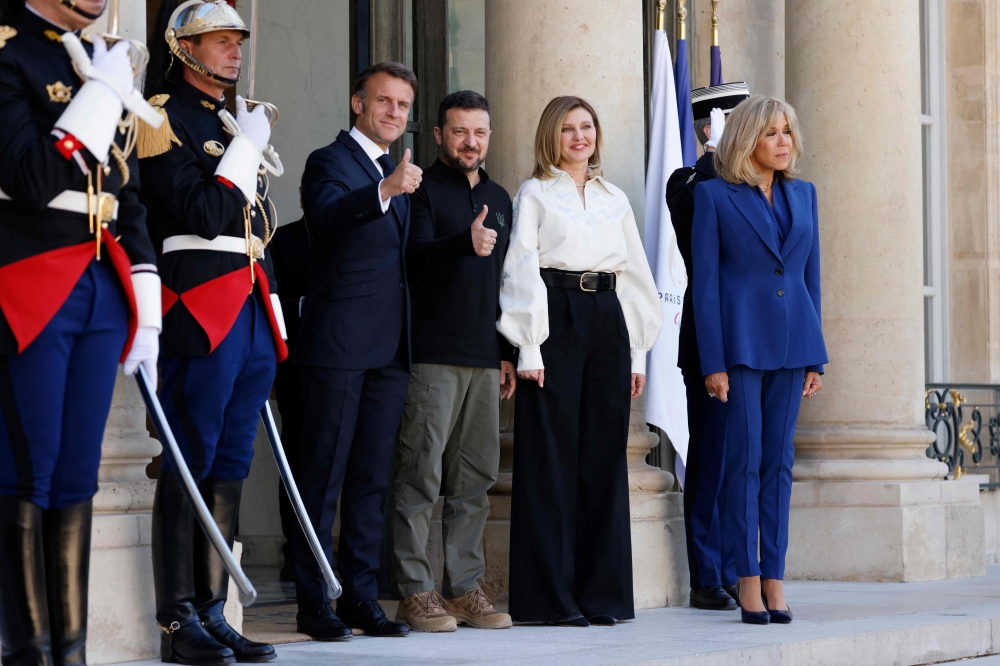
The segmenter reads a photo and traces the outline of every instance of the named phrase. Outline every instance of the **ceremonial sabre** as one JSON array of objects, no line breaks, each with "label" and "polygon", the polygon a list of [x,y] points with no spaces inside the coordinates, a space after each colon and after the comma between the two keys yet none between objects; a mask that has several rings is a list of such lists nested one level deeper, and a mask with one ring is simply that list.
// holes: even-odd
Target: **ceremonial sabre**
[{"label": "ceremonial sabre", "polygon": [[239,589],[240,602],[243,607],[251,606],[256,600],[257,592],[237,562],[209,511],[200,492],[180,451],[149,378],[144,367],[140,364],[136,378],[139,388],[153,422],[161,438],[164,450],[169,456],[182,481],[185,492],[194,509],[198,520],[203,530],[222,560],[223,565]]},{"label": "ceremonial sabre", "polygon": [[332,600],[341,596],[342,589],[323,550],[304,506],[295,481],[290,471],[285,453],[280,439],[268,401],[261,410],[261,417],[267,433],[280,475],[302,529],[312,552],[318,563],[328,587],[328,593]]},{"label": "ceremonial sabre", "polygon": [[262,104],[266,109],[271,127],[275,126],[279,117],[279,113],[277,107],[271,103],[254,100],[255,94],[255,88],[258,36],[258,23],[259,17],[258,0],[250,0],[250,40],[247,71],[247,92],[246,99],[248,111]]}]

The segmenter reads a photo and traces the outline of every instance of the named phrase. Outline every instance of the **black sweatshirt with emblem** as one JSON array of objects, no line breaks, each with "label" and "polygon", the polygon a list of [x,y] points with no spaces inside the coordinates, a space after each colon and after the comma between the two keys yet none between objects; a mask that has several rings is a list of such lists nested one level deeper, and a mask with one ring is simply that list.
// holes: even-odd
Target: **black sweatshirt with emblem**
[{"label": "black sweatshirt with emblem", "polygon": [[[511,198],[504,188],[490,179],[484,170],[479,169],[480,182],[473,188],[464,173],[438,160],[424,171],[421,186],[411,197],[411,224],[407,255],[412,307],[412,340],[413,362],[471,367],[500,368],[500,360],[513,360],[513,348],[497,333],[496,324],[499,313],[499,294],[502,269],[509,241],[512,213]],[[497,232],[497,242],[490,257],[477,257],[472,244],[471,226],[484,205],[490,208],[483,225]]]}]

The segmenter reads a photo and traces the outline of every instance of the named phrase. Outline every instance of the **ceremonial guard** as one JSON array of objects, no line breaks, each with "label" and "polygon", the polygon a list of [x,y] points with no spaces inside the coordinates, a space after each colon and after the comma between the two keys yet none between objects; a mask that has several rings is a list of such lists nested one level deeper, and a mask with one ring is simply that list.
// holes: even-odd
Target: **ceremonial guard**
[{"label": "ceremonial guard", "polygon": [[[268,196],[268,175],[262,163],[280,176],[280,163],[268,144],[271,128],[263,104],[248,112],[248,101],[236,96],[236,118],[226,109],[225,91],[240,79],[242,42],[250,33],[237,11],[223,0],[208,2],[166,0],[161,7],[156,34],[166,38],[153,48],[147,92],[166,121],[158,131],[145,126],[139,138],[140,165],[146,183],[142,194],[150,213],[150,228],[160,255],[163,290],[162,384],[160,394],[165,414],[208,507],[230,547],[235,537],[243,482],[249,473],[259,414],[272,389],[276,364],[287,357],[283,319],[267,245],[278,224]],[[277,656],[271,646],[247,641],[228,625],[223,615],[229,576],[197,523],[180,478],[166,458],[156,488],[153,515],[153,559],[158,623],[161,627],[161,657],[164,662],[202,665],[269,661]]]},{"label": "ceremonial guard", "polygon": [[139,168],[133,151],[138,105],[155,121],[155,114],[135,89],[131,44],[118,40],[82,43],[78,33],[104,13],[104,0],[0,0],[0,641],[4,665],[85,664],[92,501],[97,488],[101,445],[120,359],[130,374],[141,364],[155,377],[160,321],[160,286],[153,247],[146,229],[146,212],[139,199]]}]

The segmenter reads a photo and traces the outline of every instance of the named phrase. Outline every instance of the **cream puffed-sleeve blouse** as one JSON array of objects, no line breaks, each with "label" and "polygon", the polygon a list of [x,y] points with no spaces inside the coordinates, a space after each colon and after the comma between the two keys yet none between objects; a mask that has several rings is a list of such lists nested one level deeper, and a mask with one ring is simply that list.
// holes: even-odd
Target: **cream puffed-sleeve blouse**
[{"label": "cream puffed-sleeve blouse", "polygon": [[617,274],[616,290],[624,315],[629,335],[632,373],[645,374],[646,354],[656,341],[662,325],[662,306],[639,236],[631,206],[624,192],[601,177],[591,178],[585,186],[586,209],[581,201],[574,180],[565,172],[554,169],[554,179],[530,179],[521,186],[513,202],[514,219],[511,238],[503,267],[500,297],[501,315],[496,327],[519,351],[518,371],[544,369],[540,346],[549,336],[547,288],[540,276],[540,267],[573,272],[613,272]]}]

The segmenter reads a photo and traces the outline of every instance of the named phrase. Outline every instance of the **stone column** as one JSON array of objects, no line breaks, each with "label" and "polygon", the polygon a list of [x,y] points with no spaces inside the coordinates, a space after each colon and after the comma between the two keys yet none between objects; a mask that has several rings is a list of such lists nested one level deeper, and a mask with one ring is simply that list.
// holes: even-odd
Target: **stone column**
[{"label": "stone column", "polygon": [[[642,5],[628,0],[607,0],[597,3],[568,3],[557,0],[486,0],[487,42],[486,46],[487,92],[492,108],[493,137],[488,163],[490,174],[513,195],[532,172],[534,138],[540,113],[554,96],[571,94],[584,97],[596,107],[604,133],[604,170],[607,178],[628,193],[641,233],[643,226],[645,150]],[[665,492],[674,484],[670,474],[646,465],[643,459],[656,442],[645,422],[645,400],[634,403],[628,445],[635,597],[638,609],[686,603],[687,574],[680,495]],[[511,405],[502,412],[501,476],[491,495],[491,518],[484,537],[488,563],[487,582],[506,598],[509,539],[511,468],[514,449],[512,426],[513,410]]]},{"label": "stone column", "polygon": [[865,580],[923,580],[983,574],[983,522],[976,484],[943,481],[946,465],[926,458],[924,451],[934,437],[924,428],[922,221],[919,7],[908,0],[890,0],[874,5],[853,0],[787,0],[787,96],[798,112],[805,143],[802,177],[817,184],[823,264],[823,323],[830,359],[821,394],[803,406],[797,433],[788,570],[789,577]]},{"label": "stone column", "polygon": [[102,447],[102,460],[99,472],[99,489],[94,501],[89,598],[88,656],[90,663],[99,664],[152,658],[158,655],[159,632],[156,626],[150,543],[151,533],[151,513],[156,482],[147,478],[146,467],[161,450],[159,442],[150,437],[146,429],[146,411],[134,379],[119,373]]}]

